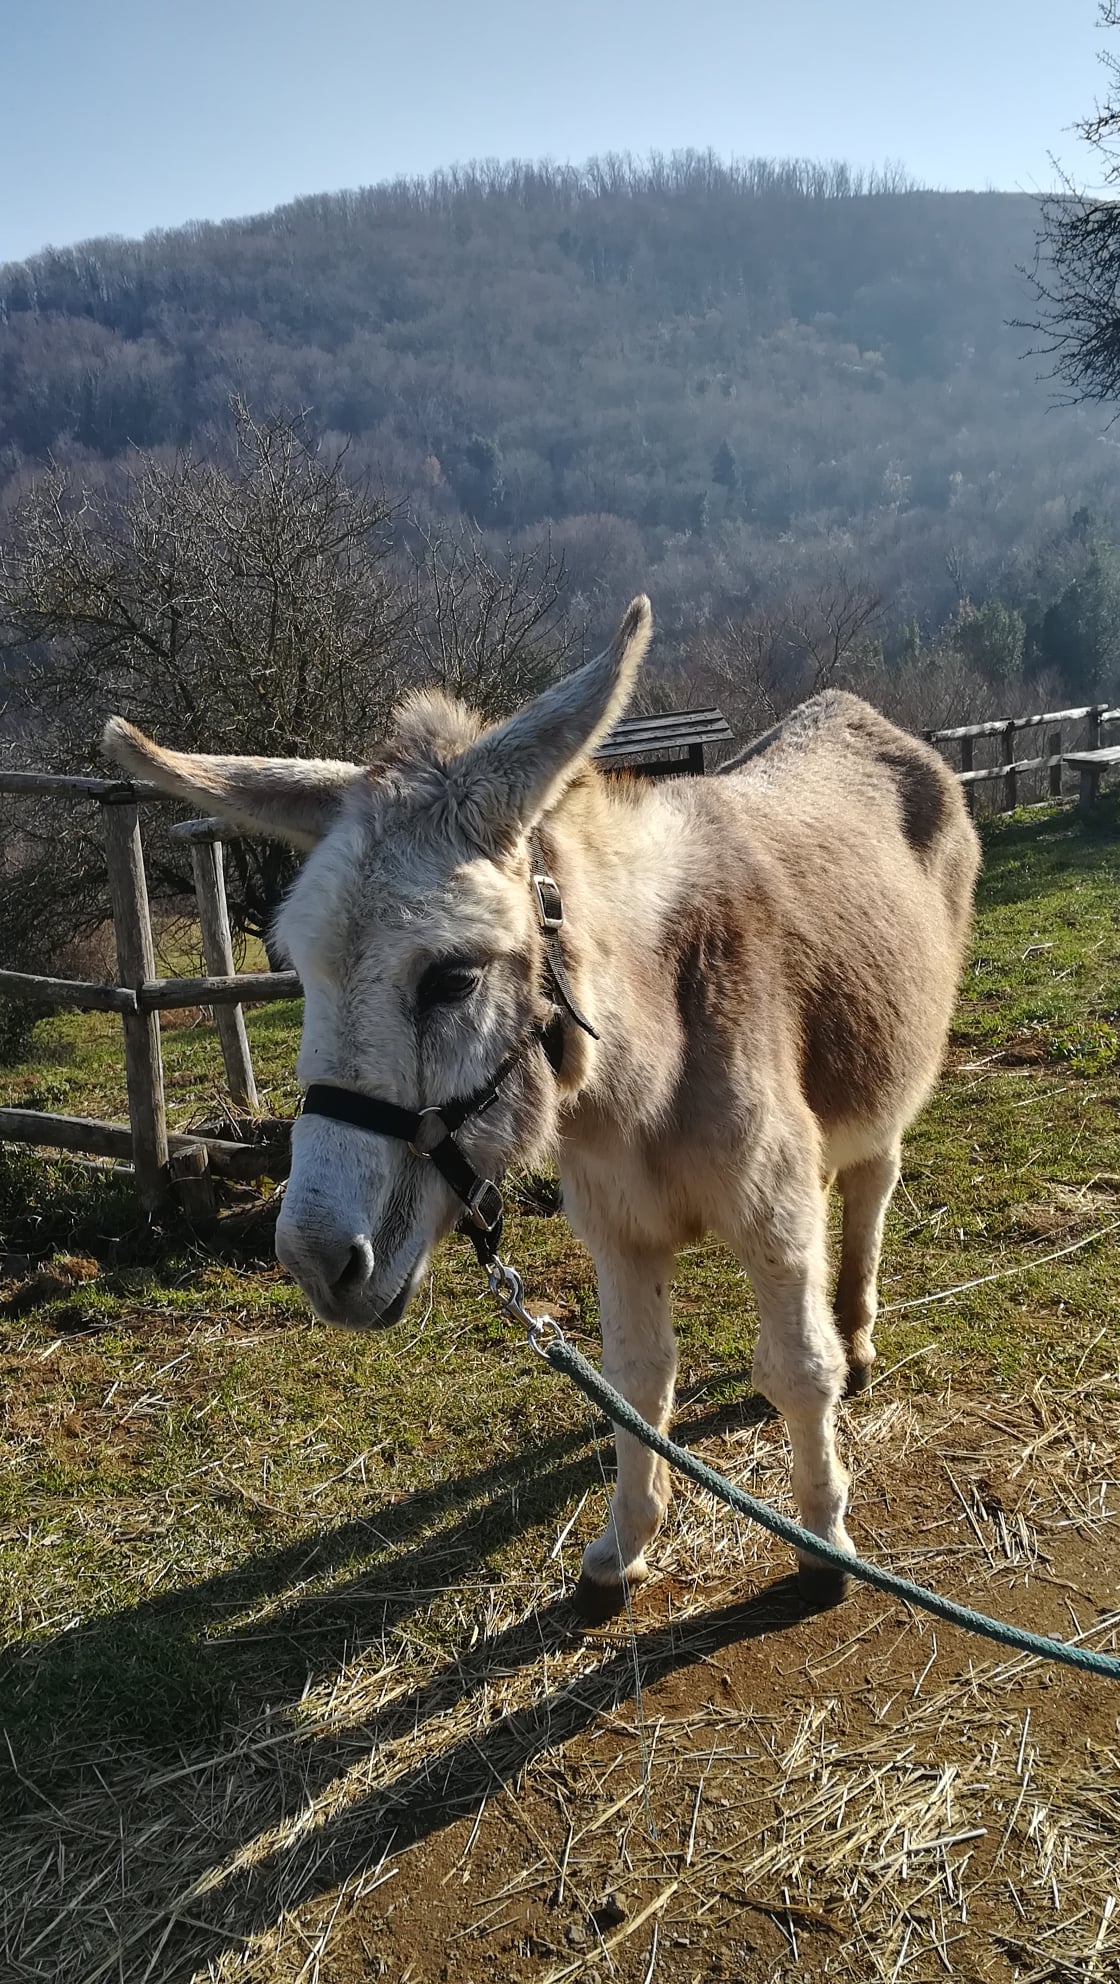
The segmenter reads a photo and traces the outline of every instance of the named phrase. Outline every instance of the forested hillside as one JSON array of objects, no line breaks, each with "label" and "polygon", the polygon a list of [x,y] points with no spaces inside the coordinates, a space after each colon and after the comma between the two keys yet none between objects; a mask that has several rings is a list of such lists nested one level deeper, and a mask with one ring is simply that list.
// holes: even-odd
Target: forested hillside
[{"label": "forested hillside", "polygon": [[551,535],[568,566],[573,594],[612,608],[639,583],[651,587],[668,641],[840,568],[884,598],[892,628],[916,622],[925,639],[961,607],[997,597],[1035,624],[1112,534],[1120,482],[1106,415],[1056,407],[1015,318],[1030,310],[1022,268],[1033,260],[1037,205],[1025,196],[925,192],[893,177],[861,183],[843,169],[756,163],[733,168],[691,155],[639,167],[611,160],[579,170],[496,165],[413,184],[307,199],[261,218],[57,250],[0,271],[0,478],[10,504],[49,454],[87,478],[132,447],[221,451],[234,390],[259,414],[304,408],[319,435],[350,438],[350,465],[436,519],[465,513],[502,538]]}]

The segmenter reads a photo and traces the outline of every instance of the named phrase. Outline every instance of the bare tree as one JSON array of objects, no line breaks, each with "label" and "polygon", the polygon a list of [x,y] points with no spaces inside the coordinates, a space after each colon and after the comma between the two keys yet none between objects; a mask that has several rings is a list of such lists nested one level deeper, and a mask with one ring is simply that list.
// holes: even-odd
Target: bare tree
[{"label": "bare tree", "polygon": [[8,543],[0,554],[0,639],[32,650],[28,678],[35,696],[61,711],[122,697],[140,722],[174,726],[182,740],[220,750],[352,752],[380,725],[408,605],[390,574],[390,507],[346,476],[342,454],[324,461],[296,422],[255,420],[240,403],[235,408],[235,452],[229,467],[179,454],[169,463],[150,453],[133,457],[119,498],[79,492],[66,471],[49,468],[15,511]]},{"label": "bare tree", "polygon": [[[1120,182],[1120,57],[1105,50],[1100,57],[1109,82],[1104,100],[1074,128],[1093,151],[1106,193],[1098,198],[1077,191],[1067,177],[1062,191],[1044,200],[1035,268],[1030,274],[1040,314],[1021,325],[1042,337],[1041,351],[1054,360],[1054,375],[1067,386],[1073,399],[1107,401],[1120,394],[1120,203],[1114,195]],[[1107,29],[1120,28],[1120,0],[1100,0],[1100,24]]]},{"label": "bare tree", "polygon": [[[258,419],[236,404],[234,456],[225,464],[136,453],[122,488],[95,495],[54,465],[35,480],[15,511],[0,562],[0,660],[6,654],[21,755],[58,768],[97,768],[96,743],[104,716],[112,707],[180,745],[230,753],[326,756],[360,760],[383,732],[391,704],[408,687],[432,680],[491,717],[514,709],[572,662],[582,631],[563,605],[566,569],[549,544],[495,553],[469,524],[444,531],[405,520],[347,475],[344,456],[322,457],[298,422]],[[95,820],[24,806],[8,820],[0,878],[0,932],[6,954],[54,969],[105,916],[104,869]],[[229,844],[231,907],[238,931],[269,940],[272,915],[294,868],[295,857],[278,843],[244,840]],[[181,899],[189,890],[189,866],[156,809],[145,826],[149,879],[157,902]]]},{"label": "bare tree", "polygon": [[687,675],[718,694],[735,731],[748,735],[767,726],[797,697],[786,696],[787,673],[784,666],[783,644],[784,624],[781,612],[758,607],[747,616],[727,619],[720,625],[704,629],[693,644],[688,659]]},{"label": "bare tree", "polygon": [[988,720],[1012,714],[1007,705],[1007,689],[985,678],[971,667],[951,638],[940,637],[929,648],[921,648],[888,664],[880,656],[869,656],[855,673],[851,686],[900,726],[921,735],[925,730]]},{"label": "bare tree", "polygon": [[691,648],[689,668],[719,693],[735,729],[748,734],[771,723],[808,695],[847,684],[878,649],[875,633],[882,603],[870,586],[851,579],[839,565],[815,586],[757,606],[745,614],[703,631]]},{"label": "bare tree", "polygon": [[554,554],[550,539],[525,551],[508,544],[496,555],[480,530],[468,521],[444,530],[413,520],[410,551],[413,558],[412,668],[420,680],[432,681],[487,716],[496,718],[520,706],[573,663],[582,637],[577,623],[562,607],[567,578],[563,557]]},{"label": "bare tree", "polygon": [[[136,454],[119,492],[83,492],[55,465],[38,478],[15,511],[0,559],[0,636],[10,664],[11,696],[41,764],[89,766],[104,715],[113,707],[175,743],[221,752],[358,757],[379,734],[402,675],[401,652],[414,602],[393,568],[390,507],[346,475],[343,457],[322,458],[297,421],[258,420],[237,403],[233,458],[229,464]],[[87,835],[71,826],[65,850],[58,845],[59,815],[41,823],[26,813],[22,828],[23,857],[3,880],[9,944],[94,923],[103,912],[102,877]],[[232,904],[241,930],[264,936],[292,868],[292,856],[278,844],[246,841],[232,845]],[[171,896],[187,887],[187,868],[156,817],[147,836],[156,892]]]},{"label": "bare tree", "polygon": [[810,676],[810,694],[841,685],[849,671],[874,643],[874,631],[881,615],[882,599],[866,582],[851,580],[842,566],[837,566],[831,575],[805,595],[794,595],[788,608],[786,639]]}]

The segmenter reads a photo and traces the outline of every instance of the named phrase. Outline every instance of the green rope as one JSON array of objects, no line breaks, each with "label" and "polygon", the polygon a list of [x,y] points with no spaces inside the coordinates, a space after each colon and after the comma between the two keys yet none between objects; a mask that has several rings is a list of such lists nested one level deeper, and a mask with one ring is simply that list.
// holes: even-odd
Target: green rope
[{"label": "green rope", "polygon": [[560,1335],[534,1343],[551,1367],[569,1377],[582,1393],[602,1408],[610,1419],[700,1486],[801,1552],[964,1629],[1021,1652],[1120,1681],[1120,1658],[1028,1632],[942,1597],[895,1574],[847,1554],[725,1479],[695,1456],[651,1427],[567,1340]]}]

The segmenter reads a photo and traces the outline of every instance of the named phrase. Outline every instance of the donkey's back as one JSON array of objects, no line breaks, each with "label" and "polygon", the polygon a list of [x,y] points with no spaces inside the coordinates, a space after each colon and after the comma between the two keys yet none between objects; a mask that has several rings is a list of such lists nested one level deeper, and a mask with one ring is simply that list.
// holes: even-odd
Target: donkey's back
[{"label": "donkey's back", "polygon": [[[923,876],[936,886],[962,947],[968,927],[980,849],[956,779],[932,747],[895,726],[862,699],[846,692],[828,691],[805,703],[721,768],[721,776],[734,778],[748,801],[777,809],[787,831],[799,842],[805,834],[813,837],[822,856],[857,841],[861,856],[874,836],[886,861],[892,859],[897,844],[909,850]],[[895,881],[905,888],[905,872],[896,866]]]},{"label": "donkey's back", "polygon": [[732,844],[749,848],[749,865],[743,872],[743,903],[759,937],[765,929],[771,968],[770,1000],[781,1007],[805,1098],[822,1128],[829,1170],[893,1141],[929,1092],[942,1058],[967,937],[980,849],[956,779],[929,745],[901,731],[856,696],[831,691],[814,699],[747,748],[711,787],[711,799],[733,818]]}]

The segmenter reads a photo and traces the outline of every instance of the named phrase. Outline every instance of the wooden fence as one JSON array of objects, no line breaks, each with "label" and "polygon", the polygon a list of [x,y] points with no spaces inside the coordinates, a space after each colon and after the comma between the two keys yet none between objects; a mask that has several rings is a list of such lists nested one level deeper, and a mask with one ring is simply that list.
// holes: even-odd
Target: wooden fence
[{"label": "wooden fence", "polygon": [[214,1206],[210,1175],[246,1180],[275,1170],[288,1126],[259,1124],[264,1135],[252,1142],[167,1132],[159,1011],[205,1004],[214,1008],[230,1095],[235,1104],[257,1116],[259,1105],[242,1008],[246,1001],[298,998],[303,992],[295,972],[236,973],[225,890],[222,841],[229,836],[216,821],[185,822],[170,831],[189,840],[206,973],[195,977],[157,977],[140,827],[140,805],[167,800],[155,787],[138,782],[20,773],[0,773],[0,793],[29,795],[70,803],[94,803],[100,809],[116,947],[117,983],[95,984],[0,969],[0,994],[52,1008],[119,1012],[122,1021],[129,1124],[125,1125],[17,1108],[0,1108],[0,1139],[131,1162],[140,1203],[153,1210],[174,1194],[197,1216]]},{"label": "wooden fence", "polygon": [[[166,795],[144,782],[12,772],[0,774],[0,793],[96,805],[101,814],[117,955],[116,983],[98,984],[1,969],[0,994],[50,1008],[117,1012],[122,1020],[129,1123],[125,1125],[12,1107],[0,1107],[0,1139],[130,1163],[141,1203],[152,1211],[174,1196],[196,1217],[214,1210],[211,1176],[243,1180],[274,1173],[283,1161],[289,1125],[262,1122],[242,1008],[246,1002],[299,998],[303,992],[295,972],[236,973],[224,882],[223,843],[239,836],[216,820],[185,821],[169,830],[189,843],[206,973],[191,977],[157,977],[140,827],[140,806],[166,802]],[[1050,796],[1061,795],[1063,764],[1079,752],[1062,746],[1073,725],[1083,726],[1078,748],[1099,750],[1104,726],[1120,722],[1120,709],[1097,705],[926,732],[928,742],[960,749],[959,777],[974,808],[977,786],[997,782],[1004,811],[1021,803],[1020,779],[1045,772]],[[247,1142],[167,1129],[158,1012],[197,1005],[213,1007],[231,1099],[256,1120],[256,1140]],[[1045,730],[1045,751],[1032,757],[1016,757],[1017,735]],[[1001,754],[995,764],[976,766],[973,749],[980,739]]]},{"label": "wooden fence", "polygon": [[[1063,771],[1067,758],[1076,752],[1100,750],[1105,726],[1120,723],[1120,709],[1099,704],[1013,718],[1002,718],[976,724],[923,732],[927,741],[937,746],[959,746],[960,768],[957,775],[965,789],[970,811],[975,811],[978,786],[999,784],[998,811],[1011,811],[1022,802],[1019,782],[1025,775],[1047,773],[1047,799],[1063,796]],[[1039,755],[1020,757],[1016,754],[1017,735],[1045,729],[1045,750]],[[999,752],[998,762],[979,766],[975,765],[975,745],[980,740],[988,740],[988,750]],[[1075,748],[1070,734],[1074,725],[1082,729]]]}]

